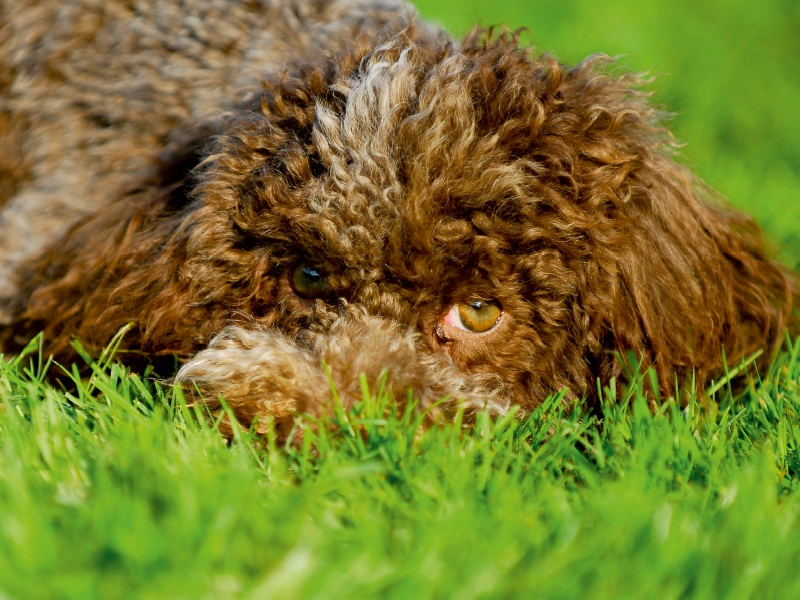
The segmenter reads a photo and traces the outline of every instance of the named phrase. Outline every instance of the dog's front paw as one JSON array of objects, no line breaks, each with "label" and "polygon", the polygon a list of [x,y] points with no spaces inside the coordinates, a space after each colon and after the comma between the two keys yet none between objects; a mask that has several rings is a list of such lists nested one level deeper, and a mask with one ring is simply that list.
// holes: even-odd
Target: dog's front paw
[{"label": "dog's front paw", "polygon": [[[275,430],[280,439],[288,436],[293,426],[294,415],[300,413],[317,414],[322,402],[330,393],[329,384],[318,359],[311,353],[301,348],[279,333],[271,330],[248,330],[232,326],[226,328],[212,340],[208,348],[200,352],[177,372],[176,380],[190,397],[200,400],[214,413],[221,407],[220,398],[224,399],[241,425],[247,428],[256,422],[256,431],[266,434],[269,416],[273,418]],[[224,435],[229,436],[233,433],[227,418],[222,418],[220,429]]]}]

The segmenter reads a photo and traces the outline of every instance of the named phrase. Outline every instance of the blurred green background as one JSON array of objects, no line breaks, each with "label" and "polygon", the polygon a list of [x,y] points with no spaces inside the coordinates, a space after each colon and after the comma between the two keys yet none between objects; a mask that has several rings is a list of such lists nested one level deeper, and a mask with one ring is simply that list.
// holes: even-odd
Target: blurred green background
[{"label": "blurred green background", "polygon": [[478,23],[486,26],[496,24],[530,29],[523,41],[543,51],[551,51],[562,62],[573,65],[587,55],[600,52],[619,57],[625,68],[661,75],[651,86],[657,102],[676,114],[671,128],[685,145],[684,155],[695,171],[738,206],[749,212],[764,226],[783,259],[792,266],[800,267],[800,0],[658,0],[649,2],[640,0],[509,0],[417,0],[416,5],[424,17],[439,22],[459,37]]}]

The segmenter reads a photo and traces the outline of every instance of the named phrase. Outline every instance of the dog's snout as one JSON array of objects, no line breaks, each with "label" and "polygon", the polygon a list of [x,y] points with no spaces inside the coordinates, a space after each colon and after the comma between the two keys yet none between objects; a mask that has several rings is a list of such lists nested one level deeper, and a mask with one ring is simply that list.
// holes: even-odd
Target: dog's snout
[{"label": "dog's snout", "polygon": [[409,390],[422,408],[437,407],[437,411],[451,411],[463,406],[469,414],[487,407],[495,414],[503,413],[509,405],[501,383],[494,378],[474,376],[459,370],[447,354],[427,348],[421,336],[411,327],[402,325],[393,320],[368,314],[362,306],[349,304],[343,306],[339,317],[328,323],[318,322],[301,336],[291,339],[277,330],[248,331],[237,327],[229,327],[213,340],[209,346],[181,369],[178,378],[190,394],[197,389],[208,404],[223,396],[246,427],[256,417],[265,422],[267,416],[286,415],[298,410],[308,411],[315,406],[330,406],[329,376],[339,399],[346,407],[363,398],[361,379],[365,378],[372,390],[383,380],[401,405],[407,399]]}]

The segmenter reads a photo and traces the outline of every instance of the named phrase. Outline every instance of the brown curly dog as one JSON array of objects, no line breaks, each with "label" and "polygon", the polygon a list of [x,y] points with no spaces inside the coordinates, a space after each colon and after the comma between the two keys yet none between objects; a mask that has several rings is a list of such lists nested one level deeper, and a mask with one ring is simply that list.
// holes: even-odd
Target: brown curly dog
[{"label": "brown curly dog", "polygon": [[767,361],[787,327],[796,290],[793,274],[768,257],[755,222],[731,208],[675,161],[675,144],[636,76],[611,72],[608,58],[592,57],[572,68],[518,47],[516,35],[474,32],[460,43],[414,17],[413,10],[396,0],[207,0],[127,2],[120,0],[0,0],[0,257],[3,350],[13,351],[43,329],[48,350],[69,361],[75,336],[96,352],[127,322],[134,325],[124,342],[132,357],[176,357],[184,363],[177,376],[214,406],[222,395],[245,427],[270,415],[285,433],[298,412],[320,413],[331,398],[323,360],[345,404],[361,396],[360,375],[373,385],[385,373],[400,403],[409,389],[426,406],[446,397],[445,412],[458,405],[501,413],[516,404],[529,411],[551,393],[567,387],[571,399],[595,397],[598,385],[625,374],[619,356],[631,353],[655,369],[664,396],[687,384],[701,388],[724,367],[761,348]]}]

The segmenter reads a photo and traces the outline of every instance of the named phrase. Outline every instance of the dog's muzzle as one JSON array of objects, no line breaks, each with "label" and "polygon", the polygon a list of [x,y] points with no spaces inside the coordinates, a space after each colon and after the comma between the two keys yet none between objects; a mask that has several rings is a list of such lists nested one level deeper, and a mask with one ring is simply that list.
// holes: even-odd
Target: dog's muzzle
[{"label": "dog's muzzle", "polygon": [[384,378],[398,405],[405,405],[410,390],[420,410],[430,409],[431,418],[454,413],[461,407],[469,417],[485,408],[495,415],[506,413],[509,404],[502,382],[497,376],[476,376],[460,371],[446,353],[422,350],[419,335],[391,320],[366,314],[353,305],[342,309],[342,314],[325,327],[318,325],[302,332],[296,339],[290,339],[275,328],[256,330],[230,326],[221,331],[208,346],[180,369],[175,377],[186,393],[214,410],[221,406],[220,397],[224,399],[241,425],[247,429],[258,419],[257,430],[264,433],[268,416],[284,428],[289,427],[297,414],[323,415],[332,409],[332,386],[345,409],[362,399],[362,375],[372,390]]}]

